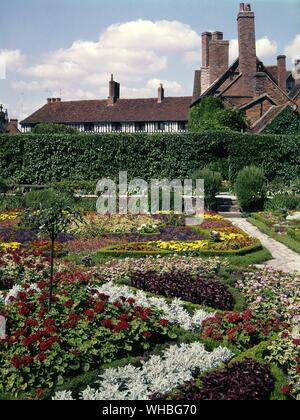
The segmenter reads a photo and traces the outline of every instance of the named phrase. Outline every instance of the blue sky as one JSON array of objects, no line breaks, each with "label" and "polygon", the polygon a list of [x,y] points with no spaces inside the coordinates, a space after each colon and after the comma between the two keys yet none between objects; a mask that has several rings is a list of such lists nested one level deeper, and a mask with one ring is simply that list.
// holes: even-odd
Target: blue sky
[{"label": "blue sky", "polygon": [[[107,84],[111,71],[120,83],[123,97],[155,96],[158,82],[164,81],[167,96],[190,95],[192,91],[193,70],[200,67],[200,33],[207,30],[222,30],[226,39],[231,40],[231,59],[236,55],[236,17],[239,7],[239,1],[233,0],[44,0],[1,0],[0,21],[0,66],[6,61],[6,78],[2,80],[0,68],[0,102],[9,108],[10,116],[23,118],[43,104],[47,96],[60,96],[64,99],[106,98],[107,94]],[[300,0],[253,0],[251,4],[256,16],[256,31],[258,43],[258,55],[267,63],[275,63],[277,53],[287,53],[290,67],[293,59],[300,54]]]}]

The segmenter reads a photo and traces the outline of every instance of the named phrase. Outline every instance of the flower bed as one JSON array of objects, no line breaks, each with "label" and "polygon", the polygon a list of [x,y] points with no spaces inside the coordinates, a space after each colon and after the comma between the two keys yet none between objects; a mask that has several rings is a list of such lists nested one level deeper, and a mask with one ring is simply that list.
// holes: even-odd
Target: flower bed
[{"label": "flower bed", "polygon": [[194,380],[185,384],[172,393],[164,395],[160,394],[155,395],[150,399],[155,400],[171,399],[169,400],[185,400],[189,401],[198,400],[268,400],[274,388],[275,381],[268,366],[257,363],[255,360],[248,359],[242,362],[232,363],[223,370],[218,372],[212,372],[205,375],[201,378],[201,385]]},{"label": "flower bed", "polygon": [[267,268],[261,270],[257,270],[253,272],[245,273],[243,277],[237,281],[236,285],[242,292],[246,298],[249,308],[258,315],[262,315],[266,317],[281,317],[286,320],[290,320],[294,316],[300,313],[300,279],[295,275],[290,274],[285,274],[281,272]]},{"label": "flower bed", "polygon": [[233,344],[241,350],[247,349],[252,347],[276,333],[285,328],[287,325],[276,319],[268,318],[263,318],[258,316],[254,316],[251,311],[248,310],[244,312],[226,312],[223,314],[217,314],[213,317],[204,321],[202,325],[202,338],[204,339],[211,338],[216,341],[220,341]]},{"label": "flower bed", "polygon": [[160,275],[154,272],[145,272],[143,273],[135,273],[130,276],[130,284],[135,287],[141,289],[157,294],[169,297],[177,297],[190,302],[201,305],[218,309],[233,309],[235,303],[234,299],[227,286],[220,284],[218,281],[199,278],[196,279],[184,272],[175,272],[165,273]]},{"label": "flower bed", "polygon": [[0,251],[0,289],[10,289],[13,285],[25,282],[28,283],[34,283],[43,279],[48,276],[50,268],[49,259],[43,256],[41,252],[30,252],[23,250],[16,250],[10,249],[5,251]]},{"label": "flower bed", "polygon": [[102,285],[102,286],[95,289],[102,294],[108,295],[110,303],[111,302],[117,301],[123,298],[130,299],[137,305],[143,307],[151,307],[155,308],[161,312],[164,319],[172,324],[176,325],[186,330],[199,331],[201,330],[203,322],[212,316],[212,314],[201,309],[196,309],[193,311],[187,311],[180,299],[173,299],[171,303],[167,303],[165,299],[158,297],[150,296],[140,290],[138,291],[134,291],[130,288],[126,286],[117,286],[110,282]]},{"label": "flower bed", "polygon": [[99,293],[92,296],[85,286],[92,280],[90,274],[76,273],[61,273],[56,276],[56,285],[53,309],[48,313],[47,309],[48,293],[48,284],[44,280],[31,287],[25,284],[23,290],[19,288],[6,297],[7,308],[1,314],[7,318],[7,339],[0,341],[0,371],[1,377],[0,392],[7,392],[15,395],[41,388],[51,389],[55,386],[63,384],[66,378],[91,369],[95,366],[111,361],[118,357],[139,353],[166,339],[174,336],[170,327],[161,317],[159,312],[151,308],[137,307],[131,299],[110,303],[107,296]]},{"label": "flower bed", "polygon": [[[167,392],[186,381],[191,380],[195,371],[202,373],[215,368],[231,358],[233,354],[230,350],[220,347],[211,352],[207,352],[202,344],[198,343],[192,343],[179,346],[174,345],[165,350],[161,356],[152,355],[148,361],[144,362],[141,367],[135,367],[131,365],[116,369],[107,369],[100,377],[96,388],[87,387],[79,396],[81,400],[148,400],[153,393],[162,393]],[[53,399],[56,400],[73,400],[72,392],[57,392]]]},{"label": "flower bed", "polygon": [[272,342],[268,348],[268,355],[265,359],[279,366],[285,370],[288,376],[289,382],[282,390],[286,394],[293,394],[296,399],[300,400],[300,334],[298,334],[298,338],[295,337],[291,331],[284,331],[279,335],[277,339]]}]

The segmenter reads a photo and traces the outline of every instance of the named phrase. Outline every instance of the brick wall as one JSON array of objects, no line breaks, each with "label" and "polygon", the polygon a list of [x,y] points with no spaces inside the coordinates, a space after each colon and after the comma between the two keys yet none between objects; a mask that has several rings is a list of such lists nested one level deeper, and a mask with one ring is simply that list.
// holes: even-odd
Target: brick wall
[{"label": "brick wall", "polygon": [[211,84],[216,80],[228,69],[229,65],[229,41],[219,40],[213,40],[209,43],[210,77],[210,82]]}]

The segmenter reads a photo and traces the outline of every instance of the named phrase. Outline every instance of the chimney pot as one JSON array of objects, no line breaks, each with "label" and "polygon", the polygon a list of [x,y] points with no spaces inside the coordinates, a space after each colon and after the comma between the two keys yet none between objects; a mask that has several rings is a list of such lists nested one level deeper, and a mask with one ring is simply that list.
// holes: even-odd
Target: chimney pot
[{"label": "chimney pot", "polygon": [[162,102],[164,99],[164,90],[163,85],[161,82],[158,89],[158,103],[162,103]]},{"label": "chimney pot", "polygon": [[245,11],[250,12],[251,12],[251,4],[246,4]]},{"label": "chimney pot", "polygon": [[47,98],[47,103],[51,103],[52,101],[52,99],[51,98]]},{"label": "chimney pot", "polygon": [[219,40],[223,40],[223,32],[222,32],[217,31],[213,32],[212,36],[212,40],[215,41]]},{"label": "chimney pot", "polygon": [[245,11],[245,3],[240,3],[240,10],[241,12]]},{"label": "chimney pot", "polygon": [[113,74],[111,74],[111,79],[109,83],[109,90],[108,105],[111,106],[120,98],[120,84],[115,81],[114,80]]},{"label": "chimney pot", "polygon": [[210,32],[206,32],[202,33],[202,67],[209,67],[209,44],[212,39],[212,33]]}]

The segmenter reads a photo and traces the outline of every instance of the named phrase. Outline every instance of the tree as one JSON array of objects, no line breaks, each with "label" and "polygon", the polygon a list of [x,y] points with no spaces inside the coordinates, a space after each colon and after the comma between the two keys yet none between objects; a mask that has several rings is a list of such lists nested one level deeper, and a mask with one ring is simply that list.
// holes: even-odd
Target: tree
[{"label": "tree", "polygon": [[237,177],[235,188],[238,200],[241,207],[244,212],[250,212],[262,210],[266,201],[267,195],[266,177],[263,169],[252,165],[253,166],[244,167],[239,173]]},{"label": "tree", "polygon": [[55,242],[59,234],[65,232],[67,228],[70,224],[81,220],[80,213],[64,206],[59,203],[58,204],[48,208],[35,211],[30,209],[26,211],[22,217],[22,225],[28,228],[38,230],[40,234],[44,234],[49,237],[51,243],[50,250],[50,273],[49,296],[49,311],[52,306],[53,288],[54,268],[55,246]]},{"label": "tree", "polygon": [[190,110],[188,128],[190,132],[200,132],[206,130],[225,130],[241,131],[245,126],[247,122],[247,119],[243,113],[237,109],[233,108],[225,108],[224,104],[220,98],[210,97],[205,97]]},{"label": "tree", "polygon": [[37,134],[78,134],[78,130],[72,127],[68,126],[64,124],[44,123],[40,123],[42,124],[38,124],[32,129],[32,133]]}]

